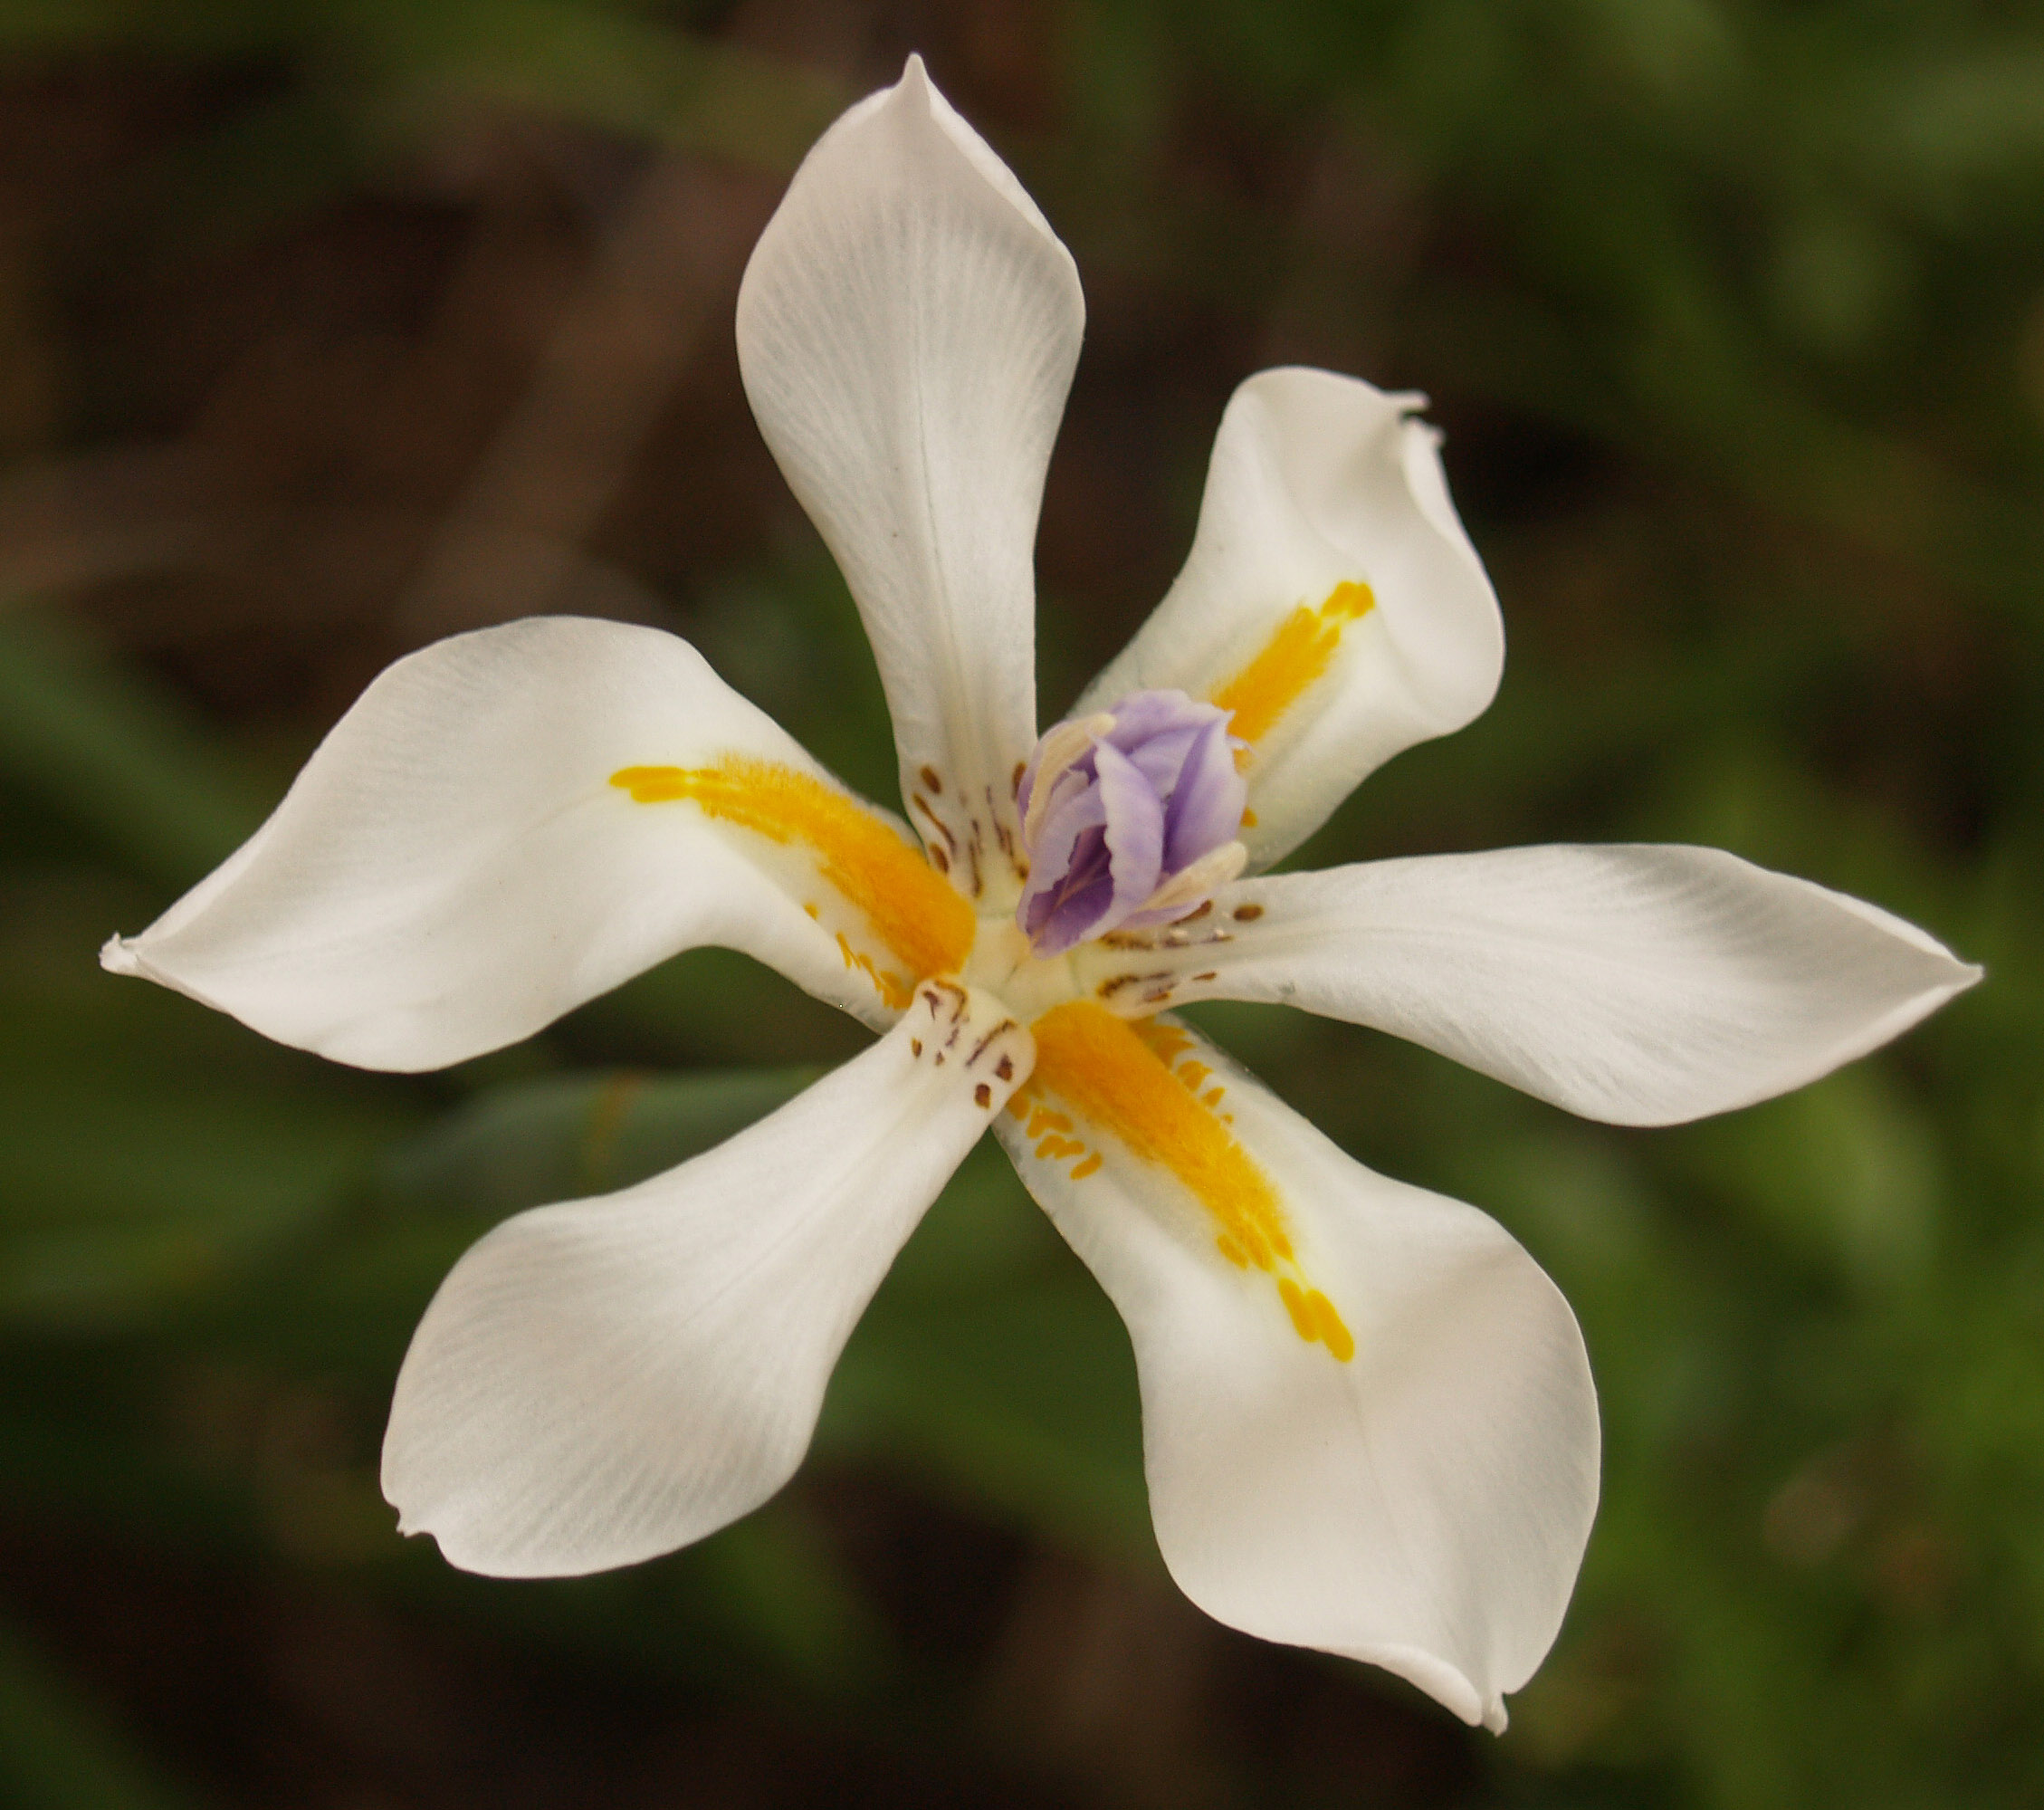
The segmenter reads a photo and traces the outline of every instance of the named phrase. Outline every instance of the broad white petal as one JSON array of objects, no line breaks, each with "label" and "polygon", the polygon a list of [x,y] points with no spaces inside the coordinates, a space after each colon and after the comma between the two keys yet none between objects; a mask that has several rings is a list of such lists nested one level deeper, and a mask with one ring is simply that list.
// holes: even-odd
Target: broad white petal
[{"label": "broad white petal", "polygon": [[1014,774],[1035,743],[1033,547],[1046,469],[1080,343],[1084,307],[1074,263],[1011,174],[930,83],[914,57],[898,84],[856,105],[812,149],[754,252],[738,301],[738,342],[745,384],[762,432],[791,486],[836,556],[871,635],[893,715],[904,795],[917,832],[945,851],[960,888],[1011,885]]},{"label": "broad white petal", "polygon": [[[1403,1675],[1468,1721],[1504,1726],[1503,1695],[1524,1683],[1552,1644],[1569,1598],[1597,1503],[1599,1437],[1593,1384],[1573,1315],[1549,1279],[1499,1225],[1474,1209],[1366,1171],[1224,1057],[1167,1020],[1122,1029],[1201,1117],[1193,1122],[1103,1036],[1076,1054],[1056,1011],[1036,1021],[1038,1070],[999,1128],[1025,1181],[1113,1298],[1131,1329],[1141,1381],[1147,1472],[1161,1553],[1185,1594],[1217,1619],[1256,1635],[1362,1659]],[[1263,1238],[1271,1268],[1230,1260],[1220,1243]],[[1260,1185],[1276,1203],[1277,1234],[1254,1199]],[[1084,1003],[1061,1011],[1107,1019]]]},{"label": "broad white petal", "polygon": [[[228,1012],[272,1038],[359,1066],[411,1070],[438,1067],[510,1043],[682,948],[714,943],[752,953],[819,996],[884,1025],[921,973],[943,971],[934,956],[920,968],[888,945],[923,933],[970,948],[970,912],[925,866],[897,822],[847,795],[766,716],[729,689],[686,642],[652,629],[601,621],[547,617],[463,635],[415,653],[380,675],[321,744],[269,821],[231,858],[141,934],[108,944],[105,966],[157,980]],[[719,778],[721,817],[694,802],[644,803],[613,777],[631,770]],[[769,801],[747,819],[744,773],[766,776],[794,827],[774,821]],[[859,843],[869,885],[854,899],[840,883],[846,844]]]},{"label": "broad white petal", "polygon": [[1133,690],[1170,687],[1236,707],[1235,730],[1253,742],[1246,771],[1252,819],[1242,833],[1255,868],[1270,865],[1311,833],[1366,774],[1409,744],[1463,727],[1490,703],[1503,666],[1503,628],[1494,593],[1449,501],[1433,428],[1410,417],[1423,397],[1387,394],[1359,379],[1304,369],[1277,369],[1249,378],[1232,397],[1217,436],[1192,553],[1163,602],[1081,700],[1079,712],[1105,709]]},{"label": "broad white petal", "polygon": [[1183,947],[1118,953],[1178,1003],[1203,997],[1280,1001],[1403,1036],[1585,1116],[1632,1125],[1671,1124],[1748,1105],[1803,1085],[1896,1037],[1980,978],[1982,972],[1905,921],[1852,897],[1759,867],[1726,852],[1684,845],[1552,846],[1390,861],[1265,878],[1224,889]]},{"label": "broad white petal", "polygon": [[873,1048],[747,1131],[666,1174],[616,1194],[534,1210],[506,1221],[463,1256],[427,1308],[398,1376],[383,1458],[382,1485],[406,1533],[431,1533],[451,1563],[499,1576],[573,1575],[641,1561],[703,1537],[763,1502],[794,1472],[808,1445],[828,1378],[847,1336],[907,1235],[1032,1062],[1029,1038],[991,997],[927,983],[903,1020]]}]

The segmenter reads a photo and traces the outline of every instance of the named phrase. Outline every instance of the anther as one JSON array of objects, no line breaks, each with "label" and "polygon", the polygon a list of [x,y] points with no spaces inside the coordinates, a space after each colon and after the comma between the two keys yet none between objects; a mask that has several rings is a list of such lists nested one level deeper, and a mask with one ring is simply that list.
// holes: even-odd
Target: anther
[{"label": "anther", "polygon": [[1059,723],[1044,736],[1037,753],[1036,777],[1023,826],[1024,845],[1031,847],[1051,805],[1057,785],[1074,763],[1087,753],[1098,739],[1113,730],[1116,719],[1110,713],[1098,713],[1088,717]]},{"label": "anther", "polygon": [[1248,851],[1240,841],[1231,841],[1208,852],[1157,888],[1139,909],[1143,912],[1173,910],[1208,895],[1236,877],[1246,864]]}]

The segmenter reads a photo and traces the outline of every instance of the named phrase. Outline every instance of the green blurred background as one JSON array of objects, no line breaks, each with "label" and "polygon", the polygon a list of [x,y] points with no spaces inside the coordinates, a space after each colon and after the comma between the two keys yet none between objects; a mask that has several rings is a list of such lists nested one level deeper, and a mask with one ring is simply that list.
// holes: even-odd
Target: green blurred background
[{"label": "green blurred background", "polygon": [[[0,1801],[26,1806],[1090,1805],[2019,1806],[2044,1803],[2044,923],[2039,923],[2044,417],[2044,10],[1991,0],[0,0]],[[472,1580],[393,1533],[374,1469],[394,1369],[435,1283],[482,1227],[523,1204],[617,1185],[714,1142],[859,1045],[856,1029],[736,957],[684,957],[501,1056],[418,1080],[343,1071],[94,965],[104,935],[138,929],[257,823],[324,729],[387,660],[444,632],[547,609],[672,626],[852,782],[886,798],[893,771],[877,684],[845,595],[749,422],[731,340],[746,253],[803,148],[912,48],[1019,173],[1078,257],[1092,315],[1040,539],[1043,703],[1055,715],[1160,594],[1187,545],[1211,432],[1232,385],[1263,365],[1309,361],[1431,394],[1462,511],[1502,592],[1511,650],[1501,701],[1469,731],[1393,762],[1301,853],[1304,863],[1577,838],[1706,841],[1883,903],[1989,966],[1990,982],[1894,1049],[1786,1100],[1677,1132],[1591,1126],[1368,1031],[1245,1007],[1199,1016],[1359,1158],[1495,1211],[1562,1284],[1583,1321],[1607,1419],[1606,1499],[1560,1645],[1493,1740],[1380,1674],[1220,1631],[1171,1591],[1148,1532],[1128,1347],[1113,1313],[988,1150],[943,1198],[853,1341],[808,1466],[776,1503],[700,1547],[626,1575],[559,1585]]]}]

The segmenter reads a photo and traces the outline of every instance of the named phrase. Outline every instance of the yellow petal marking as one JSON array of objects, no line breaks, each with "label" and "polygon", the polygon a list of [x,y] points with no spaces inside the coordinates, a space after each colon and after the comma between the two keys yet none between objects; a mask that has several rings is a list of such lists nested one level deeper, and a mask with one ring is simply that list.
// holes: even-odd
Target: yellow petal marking
[{"label": "yellow petal marking", "polygon": [[[1182,1029],[1151,1020],[1132,1023],[1088,1000],[1055,1005],[1032,1024],[1038,1058],[1029,1087],[1055,1095],[1079,1117],[1112,1135],[1133,1155],[1170,1173],[1218,1221],[1217,1250],[1234,1267],[1271,1274],[1294,1330],[1306,1343],[1322,1343],[1337,1360],[1347,1363],[1355,1350],[1353,1337],[1323,1292],[1311,1287],[1301,1272],[1276,1189],[1258,1164],[1194,1089],[1210,1070],[1196,1061],[1183,1065],[1200,1073],[1190,1078],[1173,1065],[1195,1042]],[[1031,1135],[1053,1116],[1039,1107],[1028,1123]],[[1099,1164],[1097,1155],[1079,1166],[1089,1173]]]},{"label": "yellow petal marking", "polygon": [[1321,1340],[1338,1361],[1347,1363],[1352,1358],[1355,1349],[1353,1337],[1327,1297],[1321,1290],[1309,1288],[1304,1298]]},{"label": "yellow petal marking", "polygon": [[919,980],[960,970],[972,949],[977,924],[970,905],[883,819],[853,799],[799,770],[747,756],[731,755],[708,767],[632,766],[615,772],[609,781],[641,804],[692,801],[709,818],[762,836],[778,845],[802,844],[817,855],[820,877],[863,915],[874,936],[907,975],[884,969],[871,953],[855,949],[843,933],[836,939],[847,966],[864,972],[888,1006],[905,1009]]},{"label": "yellow petal marking", "polygon": [[[1374,596],[1368,585],[1346,580],[1337,586],[1317,609],[1303,603],[1292,610],[1260,652],[1237,673],[1209,694],[1211,703],[1233,713],[1229,732],[1251,744],[1262,740],[1302,694],[1328,670],[1347,625],[1366,616],[1374,607]],[[1237,765],[1246,765],[1251,750],[1238,752]]]},{"label": "yellow petal marking", "polygon": [[1034,1145],[1034,1153],[1038,1160],[1054,1163],[1076,1158],[1069,1178],[1076,1182],[1094,1174],[1103,1166],[1103,1155],[1090,1148],[1082,1137],[1062,1135],[1074,1130],[1074,1121],[1070,1116],[1049,1107],[1031,1081],[1027,1081],[1010,1097],[1005,1110],[1026,1128],[1024,1135]]}]

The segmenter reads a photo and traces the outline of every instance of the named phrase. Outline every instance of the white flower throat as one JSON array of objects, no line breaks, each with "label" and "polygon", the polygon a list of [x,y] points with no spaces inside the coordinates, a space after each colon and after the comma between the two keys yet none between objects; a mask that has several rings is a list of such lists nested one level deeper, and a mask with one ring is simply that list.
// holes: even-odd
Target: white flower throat
[{"label": "white flower throat", "polygon": [[[1026,1025],[1035,1042],[1035,1068],[1006,1102],[1041,1161],[1063,1164],[1075,1183],[1099,1173],[1113,1144],[1173,1172],[1213,1222],[1212,1247],[1234,1267],[1268,1273],[1296,1336],[1347,1363],[1355,1342],[1334,1303],[1308,1276],[1274,1184],[1234,1136],[1223,1084],[1184,1031],[1150,1021],[1171,1001],[1181,978],[1156,959],[1232,940],[1229,924],[1212,921],[1211,892],[1241,871],[1246,851],[1236,837],[1246,806],[1239,759],[1248,745],[1228,732],[1233,712],[1171,692],[1149,692],[1047,732],[1017,781],[1022,895],[1012,915],[978,915],[955,885],[954,839],[930,843],[928,863],[853,800],[796,771],[732,757],[707,769],[634,766],[610,779],[639,804],[692,804],[709,817],[761,836],[820,880],[803,909],[833,934],[846,967],[864,974],[888,1008],[909,1013],[913,1054],[942,1064],[960,1037],[974,1048]],[[967,1003],[976,994],[998,1003],[989,1022],[976,1022]],[[995,1111],[992,1084],[980,1085],[980,1106]],[[941,794],[941,775],[926,771],[923,784]]]}]

